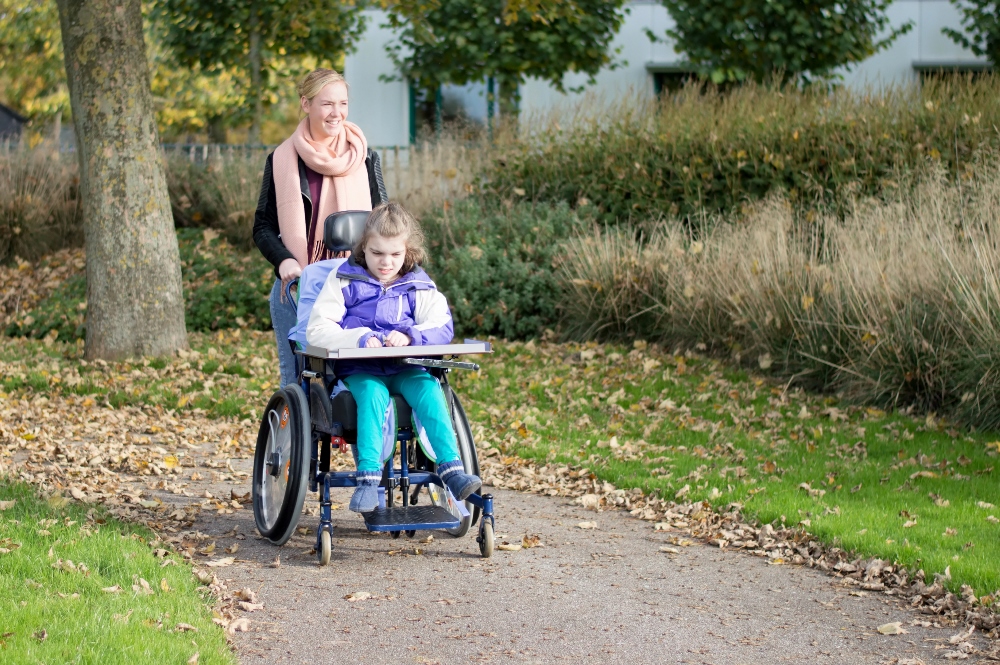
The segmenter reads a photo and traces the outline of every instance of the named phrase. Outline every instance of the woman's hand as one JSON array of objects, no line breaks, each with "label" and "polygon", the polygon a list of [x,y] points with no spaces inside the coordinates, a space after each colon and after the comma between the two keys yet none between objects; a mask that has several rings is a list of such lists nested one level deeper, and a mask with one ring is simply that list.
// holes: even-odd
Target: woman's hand
[{"label": "woman's hand", "polygon": [[373,335],[367,339],[365,346],[367,348],[378,348],[383,346],[379,339]]},{"label": "woman's hand", "polygon": [[385,337],[385,345],[391,347],[401,347],[410,345],[411,339],[404,333],[397,331],[392,331]]},{"label": "woman's hand", "polygon": [[292,258],[287,258],[279,265],[278,274],[281,280],[283,288],[292,280],[301,276],[302,269],[296,259]]}]

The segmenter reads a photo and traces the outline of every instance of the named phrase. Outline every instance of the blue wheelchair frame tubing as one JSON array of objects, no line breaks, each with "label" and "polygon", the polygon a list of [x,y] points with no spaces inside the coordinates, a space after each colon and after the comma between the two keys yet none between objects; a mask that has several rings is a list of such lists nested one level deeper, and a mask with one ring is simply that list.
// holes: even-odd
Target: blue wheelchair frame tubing
[{"label": "blue wheelchair frame tubing", "polygon": [[[332,512],[332,503],[330,499],[330,487],[346,488],[357,486],[356,473],[347,471],[323,471],[319,469],[321,438],[310,436],[310,468],[316,470],[310,481],[310,491],[320,491],[320,523],[317,532],[316,548],[319,549],[322,531],[326,531],[333,537]],[[393,467],[393,458],[386,461],[385,468],[390,492],[398,486],[402,491],[403,507],[409,506],[409,489],[411,485],[423,486],[433,484],[445,489],[445,484],[437,474],[428,472],[410,472],[408,466],[409,443],[413,440],[412,426],[398,427],[397,441],[403,444],[400,456],[401,464],[398,470]],[[491,494],[479,494],[473,493],[464,500],[481,509],[481,526],[487,519],[495,529],[493,511],[493,498]],[[371,529],[381,531],[413,531],[437,528],[437,524],[409,523]],[[295,352],[296,372],[300,379],[300,386],[308,399],[310,392],[310,379],[303,375],[303,355]]]}]

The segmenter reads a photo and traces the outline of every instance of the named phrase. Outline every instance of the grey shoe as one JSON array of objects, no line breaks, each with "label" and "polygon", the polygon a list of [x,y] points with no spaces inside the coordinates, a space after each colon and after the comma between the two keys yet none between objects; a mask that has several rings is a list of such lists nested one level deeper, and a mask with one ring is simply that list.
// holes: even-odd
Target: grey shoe
[{"label": "grey shoe", "polygon": [[356,476],[358,484],[352,496],[349,506],[349,510],[359,513],[364,513],[374,511],[378,506],[378,489],[381,479],[381,473],[377,472],[358,472]]}]

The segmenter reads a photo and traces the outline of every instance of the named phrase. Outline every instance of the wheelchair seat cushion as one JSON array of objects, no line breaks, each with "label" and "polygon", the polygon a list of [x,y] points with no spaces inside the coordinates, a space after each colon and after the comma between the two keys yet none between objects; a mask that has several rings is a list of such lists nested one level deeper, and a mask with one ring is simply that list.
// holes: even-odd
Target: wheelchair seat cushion
[{"label": "wheelchair seat cushion", "polygon": [[[333,421],[340,424],[346,432],[356,433],[357,427],[357,406],[354,398],[350,391],[342,390],[332,400]],[[397,423],[401,426],[408,426],[412,419],[412,410],[410,406],[401,395],[391,395],[394,403]]]}]

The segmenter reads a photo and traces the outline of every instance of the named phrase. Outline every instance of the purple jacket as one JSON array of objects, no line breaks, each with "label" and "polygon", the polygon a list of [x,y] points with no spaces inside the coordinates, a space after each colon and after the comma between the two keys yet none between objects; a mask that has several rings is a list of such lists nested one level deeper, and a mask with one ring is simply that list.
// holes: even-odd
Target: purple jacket
[{"label": "purple jacket", "polygon": [[[365,346],[369,338],[374,336],[384,343],[385,336],[392,331],[402,332],[411,339],[411,345],[417,346],[449,343],[453,337],[453,321],[447,300],[420,266],[385,287],[361,266],[349,260],[335,274],[331,274],[316,300],[309,319],[306,336],[309,344],[329,349]],[[340,377],[363,372],[375,375],[391,375],[408,368],[389,360],[367,361],[342,361],[337,363],[336,372]]]}]

